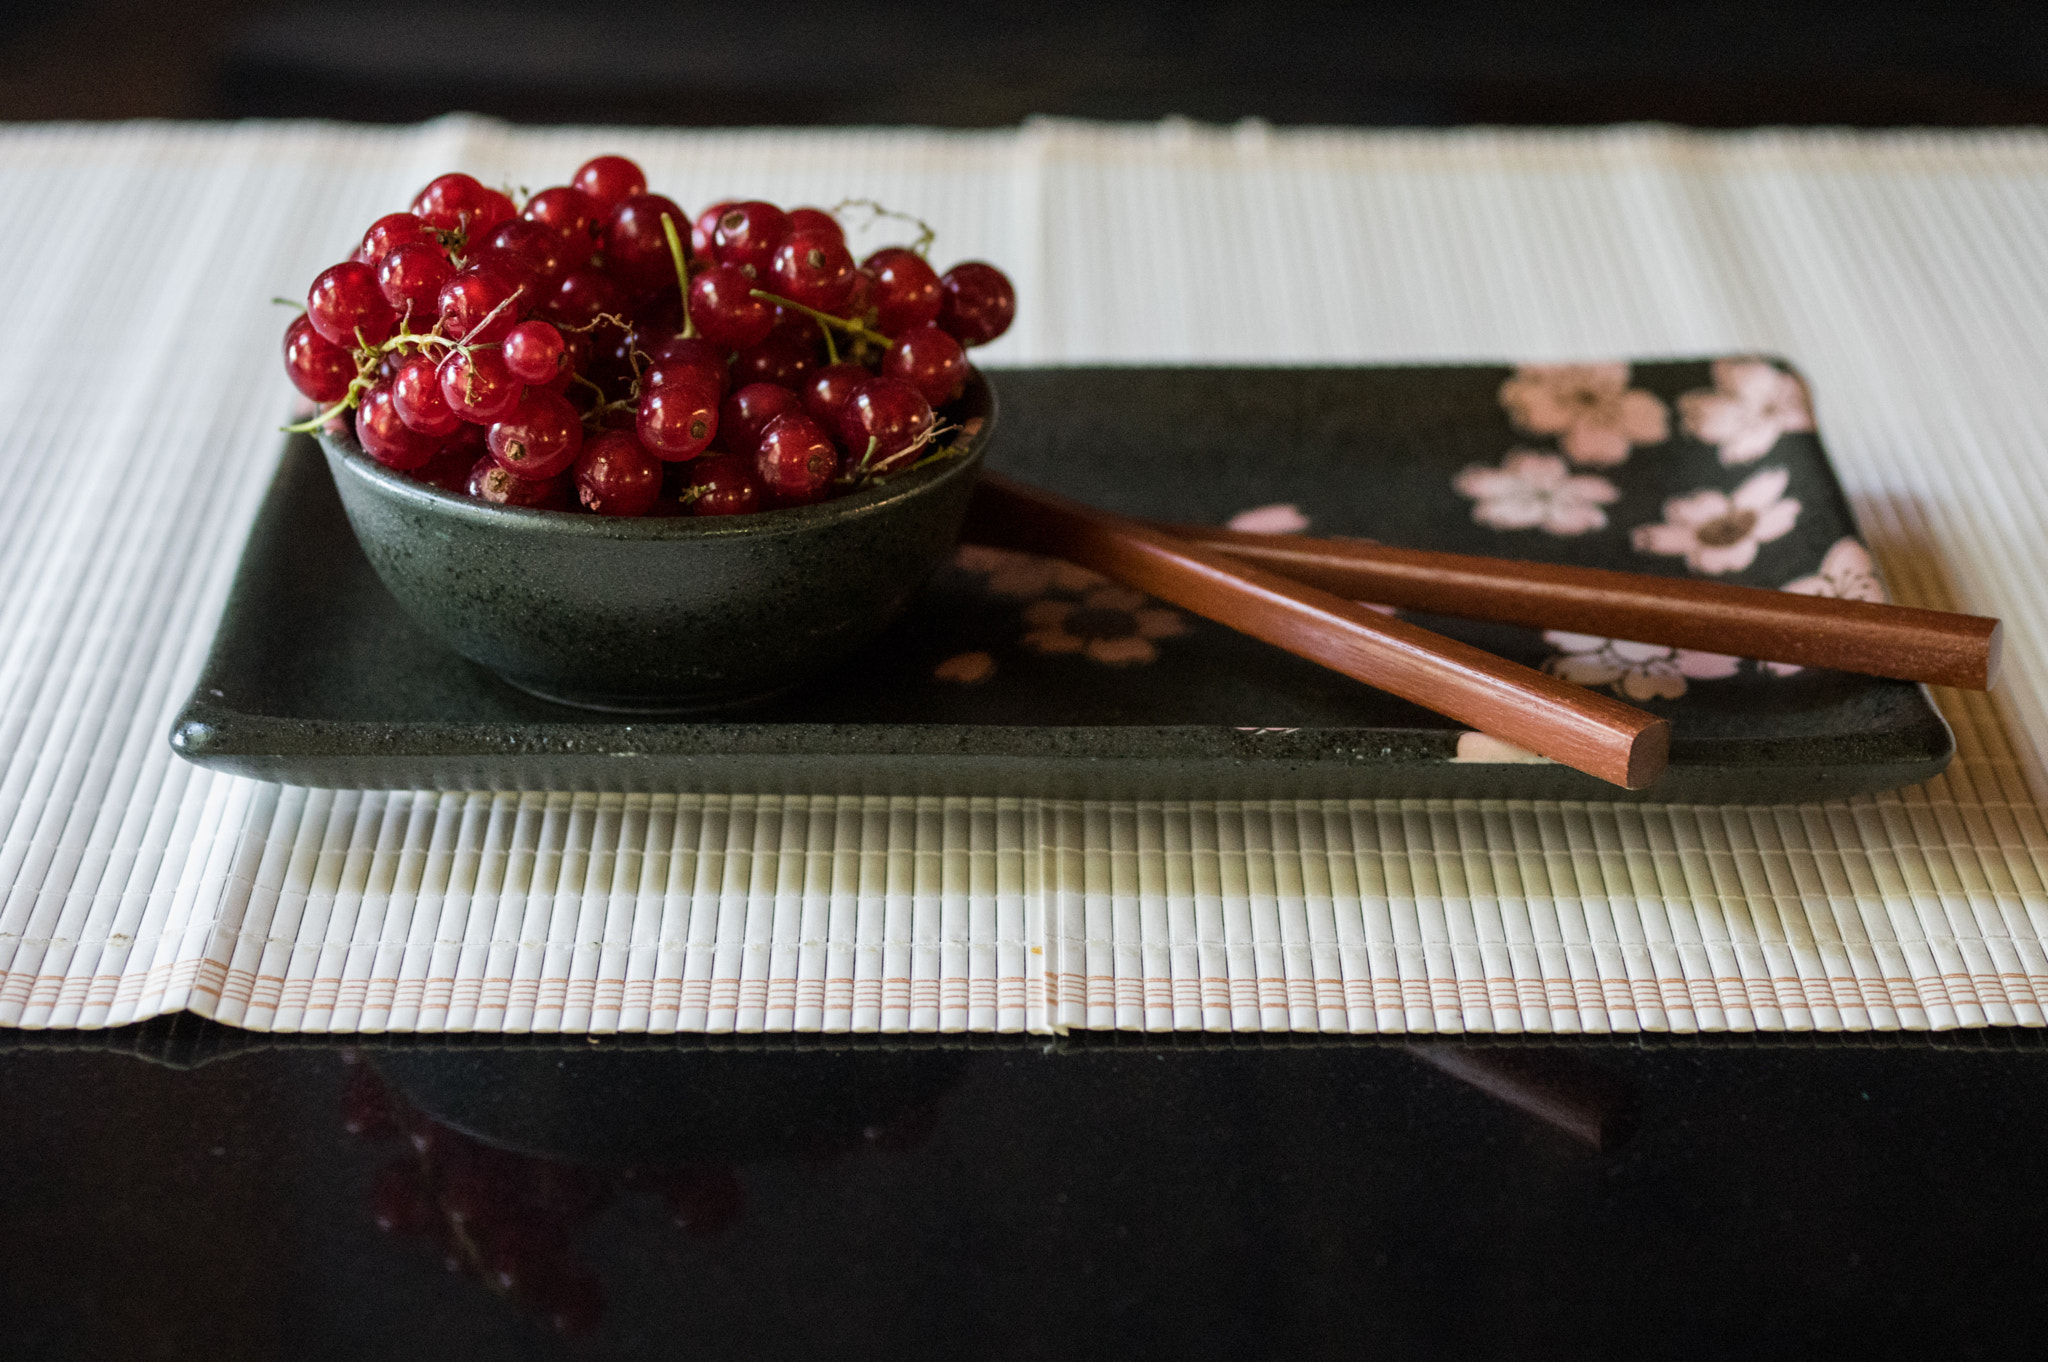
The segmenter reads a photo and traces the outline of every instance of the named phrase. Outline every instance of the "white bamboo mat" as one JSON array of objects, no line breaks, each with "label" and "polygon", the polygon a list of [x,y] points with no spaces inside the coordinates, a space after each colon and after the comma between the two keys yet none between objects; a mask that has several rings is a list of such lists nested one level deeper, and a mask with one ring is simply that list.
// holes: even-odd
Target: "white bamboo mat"
[{"label": "white bamboo mat", "polygon": [[[534,132],[454,119],[406,131],[309,126],[12,128],[0,139],[0,760],[0,1025],[99,1028],[183,1009],[266,1030],[1057,1030],[1063,1027],[1296,1031],[1845,1030],[2041,1024],[2048,993],[2048,840],[2035,799],[2048,747],[2048,136],[1996,135],[1360,134],[1039,125],[997,134]],[[377,216],[446,167],[537,188],[596,150],[619,148],[687,203],[738,191],[813,203],[859,194],[918,209],[941,230],[941,254],[1002,261],[1024,305],[991,362],[1516,359],[1772,351],[1796,358],[1814,380],[1823,430],[1898,598],[2005,616],[2009,667],[1996,697],[1941,696],[1963,752],[1948,776],[1894,795],[1830,805],[1722,808],[1428,801],[1130,805],[968,800],[534,797],[298,790],[209,775],[172,758],[163,734],[196,673],[280,439],[279,308]]]}]

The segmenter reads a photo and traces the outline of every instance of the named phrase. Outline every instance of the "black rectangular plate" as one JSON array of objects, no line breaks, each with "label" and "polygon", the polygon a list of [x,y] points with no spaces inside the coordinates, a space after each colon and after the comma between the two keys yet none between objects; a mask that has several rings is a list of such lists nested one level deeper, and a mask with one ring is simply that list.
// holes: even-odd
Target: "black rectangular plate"
[{"label": "black rectangular plate", "polygon": [[[381,586],[356,545],[317,447],[303,436],[290,442],[251,536],[204,673],[170,737],[186,758],[239,774],[309,786],[1223,798],[1436,796],[1781,803],[1873,791],[1925,779],[1946,766],[1953,741],[1922,687],[1813,669],[1786,675],[1747,661],[1732,669],[1631,656],[1634,689],[1684,687],[1682,696],[1639,700],[1674,723],[1672,765],[1658,784],[1633,796],[1556,764],[1489,761],[1453,722],[1221,628],[1041,561],[970,552],[943,570],[886,638],[842,669],[747,710],[685,721],[620,721],[535,699],[456,655],[415,627]],[[1566,465],[1564,437],[1516,427],[1501,392],[1514,370],[1499,366],[1257,369],[1077,368],[998,371],[993,378],[1003,408],[990,466],[1120,512],[1215,524],[1258,507],[1293,506],[1315,534],[1684,575],[1686,561],[1637,551],[1630,530],[1664,519],[1666,500],[1708,488],[1730,494],[1759,473],[1781,468],[1799,518],[1723,579],[1774,587],[1812,576],[1856,526],[1816,435],[1786,432],[1764,454],[1733,465],[1685,430],[1683,395],[1714,389],[1715,370],[1703,361],[1634,364],[1626,382],[1664,405],[1667,438],[1630,448],[1621,463]],[[1603,526],[1574,533],[1487,528],[1455,480],[1471,466],[1499,467],[1514,450],[1537,451],[1574,475],[1604,479]],[[1567,662],[1564,648],[1527,629],[1418,616],[1419,622],[1534,666]]]}]

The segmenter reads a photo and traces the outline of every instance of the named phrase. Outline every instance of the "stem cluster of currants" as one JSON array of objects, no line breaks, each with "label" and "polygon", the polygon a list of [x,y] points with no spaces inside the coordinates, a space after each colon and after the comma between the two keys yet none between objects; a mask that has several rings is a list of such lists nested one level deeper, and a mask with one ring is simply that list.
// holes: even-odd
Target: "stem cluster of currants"
[{"label": "stem cluster of currants", "polygon": [[[405,211],[377,219],[351,259],[321,272],[285,336],[285,366],[295,386],[322,409],[296,430],[351,426],[369,457],[445,490],[501,504],[622,516],[731,514],[810,504],[950,454],[941,414],[962,392],[970,371],[966,350],[999,337],[1014,319],[1015,291],[995,266],[970,260],[939,274],[925,258],[933,233],[922,224],[913,245],[883,248],[856,263],[835,213],[752,201],[718,202],[692,218],[666,196],[649,193],[640,168],[622,156],[599,156],[522,204],[460,172],[436,177]],[[866,201],[848,202],[880,219],[895,216]]]}]

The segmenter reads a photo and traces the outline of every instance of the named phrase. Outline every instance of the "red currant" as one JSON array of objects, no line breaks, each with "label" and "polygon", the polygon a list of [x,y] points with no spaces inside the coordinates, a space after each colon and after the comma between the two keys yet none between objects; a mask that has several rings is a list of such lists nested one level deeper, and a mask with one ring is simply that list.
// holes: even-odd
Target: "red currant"
[{"label": "red currant", "polygon": [[391,389],[397,414],[408,427],[424,435],[442,437],[453,435],[465,424],[462,418],[450,408],[441,390],[437,364],[425,355],[414,355],[402,363],[391,381]]},{"label": "red currant", "polygon": [[327,340],[315,331],[308,316],[301,314],[292,321],[285,334],[284,350],[286,370],[294,386],[309,399],[324,406],[343,398],[356,374],[356,364],[350,351]]},{"label": "red currant", "polygon": [[501,349],[507,367],[516,378],[528,384],[549,384],[562,373],[567,356],[562,334],[553,326],[543,321],[527,321],[514,326],[505,336]]},{"label": "red currant", "polygon": [[689,307],[692,320],[705,337],[729,349],[747,349],[764,341],[775,324],[774,306],[751,295],[757,281],[737,267],[720,265],[704,271],[691,280]]},{"label": "red currant", "polygon": [[355,430],[359,443],[369,456],[385,466],[400,470],[415,469],[427,463],[440,448],[440,440],[405,426],[394,405],[390,385],[379,383],[365,392],[355,414]]},{"label": "red currant", "polygon": [[766,383],[755,383],[741,387],[724,400],[720,411],[718,446],[725,451],[752,458],[762,432],[770,422],[783,415],[804,410],[802,400],[788,388]]},{"label": "red currant", "polygon": [[581,189],[565,185],[547,188],[534,195],[524,207],[521,217],[551,230],[577,252],[576,268],[585,265],[601,240],[603,227],[608,215],[595,199]]},{"label": "red currant", "polygon": [[481,424],[490,424],[509,414],[521,398],[523,386],[510,372],[498,351],[484,349],[452,351],[440,361],[438,369],[441,391],[449,407],[463,419]]},{"label": "red currant", "polygon": [[643,516],[652,508],[662,489],[663,467],[629,432],[607,431],[593,438],[584,446],[573,468],[579,502],[585,509],[598,514],[625,517]]},{"label": "red currant", "polygon": [[789,413],[775,419],[763,431],[756,450],[755,473],[773,503],[779,506],[803,505],[826,498],[839,465],[838,451],[821,426],[805,413]]},{"label": "red currant", "polygon": [[656,372],[668,372],[689,369],[700,370],[715,382],[722,398],[731,386],[730,356],[729,349],[703,337],[674,337],[650,352],[652,366],[646,376],[648,386],[658,386],[660,381],[654,376]]},{"label": "red currant", "polygon": [[487,446],[491,456],[516,477],[546,480],[570,468],[581,449],[583,429],[580,416],[562,396],[542,389],[528,391],[511,413],[488,428]]},{"label": "red currant", "polygon": [[422,244],[440,249],[438,238],[418,217],[408,211],[381,216],[366,232],[354,259],[374,267],[399,246],[410,243]]},{"label": "red currant", "polygon": [[841,363],[816,369],[805,376],[801,393],[803,409],[828,432],[839,431],[841,413],[853,390],[873,377],[872,373],[861,364]]},{"label": "red currant", "polygon": [[571,480],[566,476],[536,480],[520,478],[506,471],[495,459],[486,455],[473,466],[466,481],[466,492],[472,497],[495,504],[540,509],[569,509]]},{"label": "red currant", "polygon": [[818,342],[815,330],[808,336],[775,331],[757,345],[740,351],[734,360],[734,382],[738,384],[765,382],[793,388],[801,382],[804,375],[817,365]]},{"label": "red currant", "polygon": [[854,289],[856,268],[852,257],[837,237],[816,232],[797,232],[785,238],[772,255],[769,273],[772,290],[791,300],[822,312],[835,314],[846,305]]},{"label": "red currant", "polygon": [[767,277],[775,250],[790,233],[789,217],[773,204],[759,201],[749,201],[732,205],[719,217],[713,237],[713,250],[717,263],[745,269],[756,279]]},{"label": "red currant", "polygon": [[943,298],[937,324],[967,346],[986,344],[1003,334],[1011,324],[1015,311],[1015,293],[1010,281],[999,269],[983,262],[971,261],[955,265],[941,279]]},{"label": "red currant", "polygon": [[639,401],[635,430],[642,445],[666,462],[693,459],[709,446],[717,432],[720,417],[716,383],[702,374],[686,373],[683,380],[646,391]]},{"label": "red currant", "polygon": [[384,256],[376,268],[380,290],[389,305],[404,319],[419,319],[422,329],[439,315],[439,293],[456,272],[456,268],[439,246],[418,242],[406,242],[397,246]]},{"label": "red currant", "polygon": [[459,270],[442,288],[438,296],[441,332],[451,339],[480,344],[501,340],[519,321],[529,286],[495,262],[488,261]]},{"label": "red currant", "polygon": [[314,331],[332,344],[352,349],[360,343],[375,345],[390,337],[398,318],[379,287],[375,269],[359,262],[346,262],[329,268],[316,277],[309,291],[306,314]]},{"label": "red currant", "polygon": [[930,323],[937,319],[942,305],[942,286],[938,275],[923,257],[906,248],[892,247],[877,251],[864,262],[864,270],[874,278],[872,304],[876,312],[875,328],[892,337],[913,327]]},{"label": "red currant", "polygon": [[720,201],[700,213],[691,226],[690,251],[693,260],[704,262],[715,261],[714,240],[718,218],[735,205],[730,201]]},{"label": "red currant", "polygon": [[916,388],[896,378],[876,377],[854,389],[842,410],[840,432],[850,473],[875,474],[897,471],[915,460],[936,420],[929,404]]},{"label": "red currant", "polygon": [[601,315],[618,315],[623,309],[624,299],[618,286],[608,275],[594,269],[578,269],[565,276],[542,310],[549,319],[565,327],[586,328]]},{"label": "red currant", "polygon": [[952,335],[935,325],[925,325],[901,332],[880,365],[882,375],[902,380],[918,390],[933,407],[942,406],[958,396],[965,384],[970,369],[963,347]]},{"label": "red currant", "polygon": [[734,454],[721,454],[701,459],[690,465],[690,486],[695,494],[690,504],[690,511],[696,516],[718,516],[753,513],[762,509],[765,497],[749,460]]},{"label": "red currant", "polygon": [[537,296],[546,296],[572,268],[588,261],[587,253],[579,260],[566,240],[543,225],[516,217],[500,224],[485,238],[484,247],[488,250],[508,253],[522,261],[533,275],[538,286]]},{"label": "red currant", "polygon": [[426,226],[443,231],[461,233],[466,240],[476,240],[504,221],[515,216],[516,210],[509,197],[498,191],[487,188],[473,177],[463,173],[450,173],[432,180],[415,199],[410,209]]},{"label": "red currant", "polygon": [[799,207],[788,212],[791,234],[810,232],[825,233],[844,247],[845,242],[844,231],[836,218],[826,211],[811,207]]},{"label": "red currant", "polygon": [[627,199],[646,192],[647,182],[644,173],[633,161],[619,155],[602,155],[583,164],[572,177],[571,184],[594,200],[600,212],[608,215]]},{"label": "red currant", "polygon": [[666,215],[680,232],[690,221],[678,206],[665,196],[641,193],[623,200],[611,214],[604,237],[605,270],[631,295],[647,294],[676,281],[675,266],[661,219]]},{"label": "red currant", "polygon": [[[427,463],[412,471],[412,475],[420,481],[457,495],[466,493],[469,474],[478,457],[477,448],[473,442],[460,438],[444,441],[439,449]],[[481,428],[464,423],[463,429],[481,432]]]}]

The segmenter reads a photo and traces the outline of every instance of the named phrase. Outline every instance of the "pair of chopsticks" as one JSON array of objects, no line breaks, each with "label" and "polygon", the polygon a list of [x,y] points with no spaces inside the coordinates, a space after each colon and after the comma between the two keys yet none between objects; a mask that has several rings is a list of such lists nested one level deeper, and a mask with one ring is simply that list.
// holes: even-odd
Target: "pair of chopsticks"
[{"label": "pair of chopsticks", "polygon": [[2000,652],[2000,622],[1980,617],[1689,580],[1383,546],[1359,541],[1254,534],[1126,519],[985,471],[980,479],[964,536],[975,542],[1062,558],[1464,723],[1469,727],[1625,788],[1642,789],[1661,775],[1669,753],[1670,727],[1663,718],[1354,603],[1358,598],[1402,608],[1977,689],[1990,687]]}]

